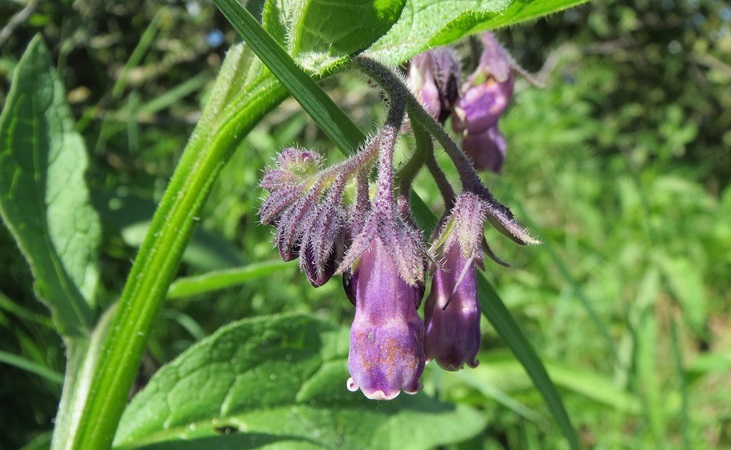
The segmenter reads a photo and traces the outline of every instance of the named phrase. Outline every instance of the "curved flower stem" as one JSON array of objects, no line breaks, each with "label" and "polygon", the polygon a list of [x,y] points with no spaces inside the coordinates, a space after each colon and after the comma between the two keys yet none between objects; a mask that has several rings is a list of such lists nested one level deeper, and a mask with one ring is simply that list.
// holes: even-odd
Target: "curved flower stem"
[{"label": "curved flower stem", "polygon": [[421,169],[425,164],[429,154],[433,153],[433,144],[428,134],[421,129],[421,134],[414,128],[414,133],[416,144],[414,152],[411,157],[404,166],[400,168],[396,175],[399,185],[399,196],[407,198],[409,197],[410,190],[414,180]]},{"label": "curved flower stem", "polygon": [[415,151],[405,165],[397,171],[396,178],[398,181],[399,191],[399,195],[408,197],[412,183],[421,169],[425,165],[428,150],[421,148],[417,140],[417,146]]},{"label": "curved flower stem", "polygon": [[420,124],[414,122],[413,126],[414,134],[418,144],[421,140],[427,151],[425,155],[426,159],[425,162],[443,198],[445,205],[445,211],[451,210],[455,203],[455,194],[453,189],[446,177],[444,173],[439,166],[435,158],[433,143],[431,137]]},{"label": "curved flower stem", "polygon": [[473,192],[485,201],[489,209],[488,221],[503,234],[519,244],[536,244],[540,242],[528,234],[515,220],[509,209],[496,200],[490,191],[481,181],[468,159],[439,123],[431,116],[411,93],[403,80],[391,70],[377,62],[365,57],[359,56],[352,60],[392,96],[405,96],[407,108],[413,124],[418,123],[434,136],[454,163],[461,180],[464,191]]},{"label": "curved flower stem", "polygon": [[[468,159],[457,145],[449,136],[440,124],[426,111],[418,100],[410,92],[405,82],[390,69],[373,60],[360,56],[353,60],[373,78],[388,92],[390,96],[399,95],[405,97],[409,114],[413,123],[418,123],[437,139],[454,163],[462,182],[464,189],[477,193],[486,189],[477,175]],[[489,197],[493,198],[488,190]]]},{"label": "curved flower stem", "polygon": [[426,164],[436,184],[439,189],[445,203],[445,210],[449,211],[454,207],[456,196],[452,187],[441,168],[438,164],[433,153],[432,153],[426,162]]},{"label": "curved flower stem", "polygon": [[389,109],[387,118],[382,130],[378,133],[379,147],[379,162],[377,182],[378,188],[375,203],[377,211],[389,214],[392,218],[394,211],[393,186],[393,159],[395,146],[399,131],[403,122],[405,114],[405,100],[402,93],[398,92],[389,92],[391,103]]}]

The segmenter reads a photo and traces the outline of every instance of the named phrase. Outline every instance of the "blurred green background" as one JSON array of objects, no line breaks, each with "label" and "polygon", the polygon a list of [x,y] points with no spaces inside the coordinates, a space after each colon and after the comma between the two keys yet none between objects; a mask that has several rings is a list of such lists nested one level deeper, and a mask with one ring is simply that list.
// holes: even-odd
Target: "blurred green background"
[{"label": "blurred green background", "polygon": [[[508,269],[486,262],[488,275],[545,362],[586,448],[608,449],[667,448],[721,449],[731,447],[731,172],[731,8],[726,2],[707,0],[651,0],[619,3],[596,2],[496,34],[521,64],[547,83],[541,90],[519,81],[513,106],[500,124],[510,146],[503,174],[483,176],[487,185],[544,244],[519,248],[491,229],[486,236],[497,254],[513,266]],[[41,33],[52,53],[92,161],[87,178],[104,223],[102,303],[110,304],[120,292],[143,234],[209,91],[226,49],[237,37],[209,1],[1,1],[0,10],[0,103],[4,103],[13,70],[33,34]],[[0,449],[46,447],[59,396],[64,351],[43,307],[33,298],[31,273],[5,227],[0,228]],[[208,200],[197,233],[180,269],[180,276],[275,259],[271,229],[259,225],[256,214],[262,193],[256,182],[279,149],[294,144],[321,150],[332,162],[342,157],[292,100],[286,101],[252,132],[223,171]],[[142,365],[140,385],[162,364],[225,323],[245,317],[287,311],[311,311],[348,325],[353,312],[336,279],[315,291],[291,263],[276,275],[215,293],[169,301]],[[426,369],[426,391],[479,408],[490,420],[485,432],[461,448],[562,449],[565,445],[526,375],[485,322],[480,367],[455,374]],[[380,95],[357,74],[346,74],[323,82],[330,95],[364,131],[372,130],[383,116]],[[416,190],[441,214],[439,194],[426,177],[419,177]],[[47,370],[45,376],[29,373],[11,362],[18,356]]]}]

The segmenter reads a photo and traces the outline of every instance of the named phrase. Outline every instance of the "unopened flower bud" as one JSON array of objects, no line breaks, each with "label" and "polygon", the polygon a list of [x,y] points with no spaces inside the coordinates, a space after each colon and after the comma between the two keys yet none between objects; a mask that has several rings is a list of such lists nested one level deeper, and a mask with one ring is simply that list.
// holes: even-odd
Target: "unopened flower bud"
[{"label": "unopened flower bud", "polygon": [[452,49],[445,47],[441,47],[417,55],[412,59],[409,71],[409,78],[415,93],[433,117],[442,123],[446,121],[456,100],[459,96],[459,81],[461,77],[461,69],[459,60]]},{"label": "unopened flower bud", "polygon": [[483,44],[483,51],[480,60],[480,66],[479,71],[490,76],[499,82],[505,82],[512,77],[516,65],[511,56],[497,40],[491,32],[486,32],[481,35],[481,39]]},{"label": "unopened flower bud", "polygon": [[280,169],[287,172],[304,177],[315,174],[319,169],[323,157],[318,153],[310,150],[293,148],[287,148],[280,153],[277,160]]},{"label": "unopened flower bud", "polygon": [[[345,212],[336,204],[320,204],[311,225],[303,232],[302,243],[303,248],[301,255],[300,265],[312,287],[319,287],[326,283],[333,275],[343,255],[345,246]],[[334,201],[329,196],[325,201]]]},{"label": "unopened flower bud", "polygon": [[434,118],[439,118],[441,111],[441,105],[439,97],[439,91],[436,84],[432,70],[432,61],[428,51],[412,58],[408,76],[415,94],[422,103],[426,109]]}]

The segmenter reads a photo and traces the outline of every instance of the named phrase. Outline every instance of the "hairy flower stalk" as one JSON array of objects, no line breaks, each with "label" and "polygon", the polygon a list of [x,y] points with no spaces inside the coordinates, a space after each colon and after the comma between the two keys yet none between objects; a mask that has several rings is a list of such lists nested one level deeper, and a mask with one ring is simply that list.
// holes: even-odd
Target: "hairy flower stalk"
[{"label": "hairy flower stalk", "polygon": [[385,400],[395,398],[402,390],[412,395],[420,389],[419,379],[423,371],[425,360],[423,345],[424,326],[417,312],[424,290],[424,258],[420,234],[404,219],[395,205],[393,189],[393,151],[404,112],[404,99],[392,96],[389,117],[379,136],[380,144],[377,191],[369,217],[351,246],[339,270],[353,270],[345,289],[356,308],[355,318],[351,329],[348,365],[351,376],[346,386],[352,391],[360,389],[367,398]]},{"label": "hairy flower stalk", "polygon": [[[284,260],[299,258],[300,268],[314,288],[325,284],[333,275],[342,274],[344,290],[356,310],[350,336],[347,389],[361,391],[370,399],[389,400],[403,392],[414,394],[422,387],[419,380],[428,358],[447,370],[460,370],[465,364],[475,368],[480,344],[480,307],[477,298],[477,266],[482,265],[483,251],[503,265],[488,248],[482,233],[485,220],[520,244],[536,242],[519,226],[508,209],[497,201],[479,179],[472,162],[494,166],[503,162],[484,156],[504,153],[505,141],[496,129],[497,122],[512,94],[512,66],[496,64],[494,55],[483,62],[464,93],[459,92],[460,68],[454,52],[448,49],[434,49],[415,59],[410,69],[412,93],[403,77],[374,61],[359,56],[353,61],[385,90],[391,102],[385,124],[354,156],[339,164],[322,168],[322,158],[313,151],[292,148],[282,151],[275,166],[264,175],[260,185],[270,193],[260,208],[261,222],[276,226],[275,244]],[[426,165],[444,199],[447,213],[431,251],[427,251],[424,238],[410,214],[409,195],[414,178]],[[475,143],[483,149],[470,160],[442,127],[445,118],[454,112],[454,120],[467,145],[486,136],[497,149],[484,153],[485,143]],[[417,148],[398,172],[398,194],[395,190],[394,149],[399,133],[414,132]],[[456,166],[463,190],[457,194],[434,156],[433,138],[439,142]],[[424,308],[425,322],[417,313],[425,290],[427,260],[434,264],[432,287]],[[485,52],[500,55],[501,48],[489,47],[486,40]],[[374,168],[378,168],[375,183],[369,181]],[[407,108],[411,126],[403,126]]]}]

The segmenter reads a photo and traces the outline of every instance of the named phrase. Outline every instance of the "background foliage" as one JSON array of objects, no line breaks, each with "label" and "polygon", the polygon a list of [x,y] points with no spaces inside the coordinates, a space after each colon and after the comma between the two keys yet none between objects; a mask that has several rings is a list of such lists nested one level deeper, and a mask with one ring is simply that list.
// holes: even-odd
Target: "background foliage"
[{"label": "background foliage", "polygon": [[[723,1],[669,1],[622,4],[592,4],[497,33],[519,62],[547,82],[543,90],[519,86],[516,102],[501,125],[510,145],[504,174],[487,178],[489,186],[546,243],[538,248],[518,248],[492,233],[491,246],[514,266],[510,270],[488,265],[489,276],[546,362],[549,372],[564,393],[568,410],[587,448],[724,448],[731,445],[729,378],[731,271],[731,130],[731,10]],[[195,121],[228,45],[237,37],[211,4],[200,2],[127,2],[113,5],[91,1],[38,2],[32,14],[0,46],[0,98],[4,104],[13,68],[33,35],[41,31],[66,88],[76,124],[91,153],[87,181],[103,223],[101,289],[119,293],[150,218]],[[43,307],[34,300],[30,271],[6,229],[0,226],[0,358],[9,363],[15,355],[36,366],[4,365],[0,375],[0,421],[4,426],[0,448],[17,448],[34,439],[47,442],[60,392],[59,375],[63,370],[64,351]],[[179,276],[275,258],[269,229],[256,224],[260,192],[252,187],[276,150],[295,142],[340,157],[295,103],[288,100],[249,135],[247,152],[236,152],[214,186]],[[348,324],[353,311],[336,282],[311,290],[293,264],[278,272],[279,284],[265,276],[215,294],[170,300],[150,342],[139,383],[182,351],[231,320],[279,312],[313,312]],[[427,389],[454,403],[478,407],[489,425],[465,447],[555,448],[563,445],[530,381],[488,327],[479,368],[454,375],[428,370]],[[364,131],[378,123],[379,93],[351,74],[325,81],[329,94]],[[438,195],[426,179],[417,188],[438,209]],[[24,5],[1,4],[0,16],[8,17]]]}]

